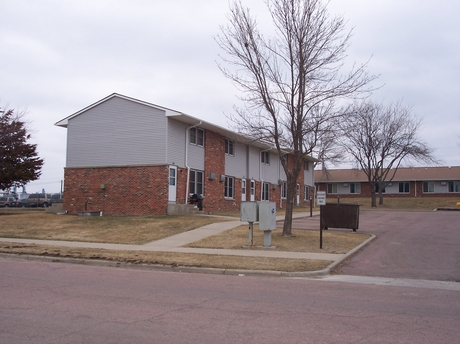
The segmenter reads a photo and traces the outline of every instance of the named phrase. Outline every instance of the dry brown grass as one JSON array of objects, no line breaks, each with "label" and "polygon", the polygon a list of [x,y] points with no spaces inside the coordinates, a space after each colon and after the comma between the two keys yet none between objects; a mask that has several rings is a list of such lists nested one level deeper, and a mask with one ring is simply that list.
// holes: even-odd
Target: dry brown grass
[{"label": "dry brown grass", "polygon": [[61,215],[49,214],[42,211],[11,209],[0,210],[0,237],[7,238],[20,238],[50,240],[114,243],[123,244],[143,244],[194,229],[211,223],[225,221],[223,218],[206,217],[198,216],[192,217],[170,216],[160,216],[104,217]]},{"label": "dry brown grass", "polygon": [[[377,208],[371,208],[371,198],[340,198],[340,203],[345,203],[360,204],[362,209],[385,210],[433,210],[437,208],[447,207],[456,208],[456,203],[460,201],[460,195],[458,198],[452,197],[431,197],[419,198],[410,197],[408,198],[394,197],[387,195],[384,198],[384,205],[378,205],[379,200],[377,196]],[[337,203],[337,197],[331,197],[326,200],[329,203]],[[319,211],[319,207],[314,209]]]},{"label": "dry brown grass", "polygon": [[[9,238],[17,238],[134,244],[143,244],[180,233],[212,223],[227,220],[223,218],[198,217],[145,216],[133,217],[90,217],[47,214],[43,210],[21,209],[1,209],[0,214],[0,237]],[[89,259],[103,259],[123,263],[144,264],[250,270],[267,270],[293,272],[298,271],[314,271],[323,269],[332,263],[328,261],[317,261],[297,259],[263,258],[211,255],[156,252],[116,251],[97,249],[72,248],[12,243],[0,243],[0,253],[22,254]],[[293,230],[293,237],[282,237],[279,229],[272,234],[272,244],[279,251],[317,252],[332,253],[344,253],[355,247],[368,238],[367,234],[329,230],[324,232],[323,249],[319,250],[319,230]],[[457,198],[399,198],[385,197],[384,204],[376,209],[419,210],[432,210],[439,207],[456,207]],[[237,249],[248,244],[248,226],[240,227],[188,245],[194,247],[229,248]],[[341,203],[357,203],[362,205],[362,209],[370,209],[370,198],[350,199],[341,198]],[[263,246],[263,233],[254,227],[254,245]],[[309,212],[309,208],[296,207],[294,212]],[[238,212],[218,214],[239,217]],[[337,202],[336,198],[330,198],[327,202]],[[277,215],[284,214],[282,209]],[[318,206],[313,211],[319,211]]]},{"label": "dry brown grass", "polygon": [[[344,254],[360,244],[369,238],[370,234],[352,232],[336,231],[331,230],[323,231],[323,249],[319,249],[319,230],[310,230],[292,229],[292,237],[286,237],[281,235],[281,229],[272,232],[272,245],[276,251],[304,252]],[[186,245],[187,247],[204,248],[235,249],[242,249],[249,244],[249,233],[248,226],[241,226],[221,233]],[[263,249],[263,232],[259,230],[257,225],[254,225],[253,238],[254,249]]]},{"label": "dry brown grass", "polygon": [[331,261],[308,260],[302,259],[289,259],[257,257],[248,257],[194,254],[157,252],[121,251],[115,251],[99,249],[74,248],[58,247],[42,245],[10,243],[4,243],[0,242],[0,253],[46,256],[61,258],[72,258],[92,260],[98,259],[123,263],[142,264],[152,264],[168,266],[177,266],[207,268],[246,270],[278,271],[291,272],[297,272],[316,271],[324,269],[332,263]]}]

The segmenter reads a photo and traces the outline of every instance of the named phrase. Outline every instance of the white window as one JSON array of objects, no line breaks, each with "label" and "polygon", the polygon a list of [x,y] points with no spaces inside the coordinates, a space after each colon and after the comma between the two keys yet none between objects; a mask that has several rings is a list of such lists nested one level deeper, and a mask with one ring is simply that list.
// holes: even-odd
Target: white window
[{"label": "white window", "polygon": [[304,185],[304,201],[309,201],[310,195],[310,189],[308,185]]},{"label": "white window", "polygon": [[450,183],[449,181],[448,192],[452,193],[456,193],[460,192],[460,181],[451,181]]},{"label": "white window", "polygon": [[309,171],[309,161],[306,161],[305,159],[304,164],[304,169],[305,171]]},{"label": "white window", "polygon": [[190,143],[199,146],[203,146],[204,144],[204,130],[199,128],[190,128]]},{"label": "white window", "polygon": [[410,183],[408,182],[399,182],[399,193],[409,193],[410,191]]},{"label": "white window", "polygon": [[230,140],[226,139],[225,140],[225,154],[232,156],[234,156],[234,142]]},{"label": "white window", "polygon": [[327,193],[330,194],[337,194],[337,184],[335,183],[330,183],[328,184],[327,185]]},{"label": "white window", "polygon": [[434,193],[434,182],[423,182],[423,192],[426,193]]},{"label": "white window", "polygon": [[190,170],[189,191],[192,194],[198,194],[202,195],[203,193],[203,178],[204,172],[200,171],[192,170]]},{"label": "white window", "polygon": [[225,176],[225,180],[224,195],[225,198],[229,198],[233,199],[234,197],[234,178],[232,177]]},{"label": "white window", "polygon": [[269,201],[270,199],[270,183],[266,182],[264,182],[262,188],[262,201]]},{"label": "white window", "polygon": [[282,181],[281,184],[281,197],[282,199],[286,199],[287,195],[287,183],[286,181]]},{"label": "white window", "polygon": [[358,183],[350,183],[350,194],[360,194],[361,190],[360,189],[360,185],[362,184]]},{"label": "white window", "polygon": [[264,164],[269,165],[270,163],[270,155],[268,151],[265,151],[261,152],[261,162]]}]

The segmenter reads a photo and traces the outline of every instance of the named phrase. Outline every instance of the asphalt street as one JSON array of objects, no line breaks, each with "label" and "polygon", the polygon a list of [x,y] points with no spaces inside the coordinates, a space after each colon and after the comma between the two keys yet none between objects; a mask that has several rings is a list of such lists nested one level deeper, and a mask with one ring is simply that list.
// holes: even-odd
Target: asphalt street
[{"label": "asphalt street", "polygon": [[423,287],[407,287],[302,279],[179,273],[46,262],[0,259],[0,344],[30,343],[101,343],[245,343],[456,343],[460,337],[460,291]]},{"label": "asphalt street", "polygon": [[[0,343],[270,343],[456,343],[460,335],[460,212],[418,212],[362,211],[359,231],[375,234],[377,238],[336,269],[333,275],[320,278],[280,278],[253,276],[166,272],[154,270],[109,267],[26,260],[4,256],[0,258]],[[295,219],[295,227],[318,229],[319,217]],[[328,229],[342,231],[347,229]]]}]

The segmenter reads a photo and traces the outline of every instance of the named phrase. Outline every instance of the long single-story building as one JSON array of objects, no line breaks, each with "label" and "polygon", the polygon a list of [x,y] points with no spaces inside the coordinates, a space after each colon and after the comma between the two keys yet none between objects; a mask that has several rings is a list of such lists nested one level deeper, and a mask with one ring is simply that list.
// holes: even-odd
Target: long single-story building
[{"label": "long single-story building", "polygon": [[[383,191],[385,195],[399,197],[460,197],[460,166],[453,166],[449,167],[424,167],[398,168],[394,177],[385,187]],[[330,170],[315,170],[315,183],[317,191],[325,191],[329,197],[335,196],[346,197],[371,197],[371,188],[366,175],[362,170],[354,169],[332,169]],[[392,176],[394,171],[390,171],[389,176]]]}]

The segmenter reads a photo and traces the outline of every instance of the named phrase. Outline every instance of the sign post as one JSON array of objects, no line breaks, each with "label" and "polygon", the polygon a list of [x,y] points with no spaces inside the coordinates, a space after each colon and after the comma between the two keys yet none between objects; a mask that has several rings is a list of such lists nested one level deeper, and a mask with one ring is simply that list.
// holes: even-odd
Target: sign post
[{"label": "sign post", "polygon": [[326,204],[326,192],[324,191],[317,191],[317,204],[320,205],[320,249],[322,249],[323,235],[323,220],[322,222],[323,216],[323,206],[327,205]]}]

